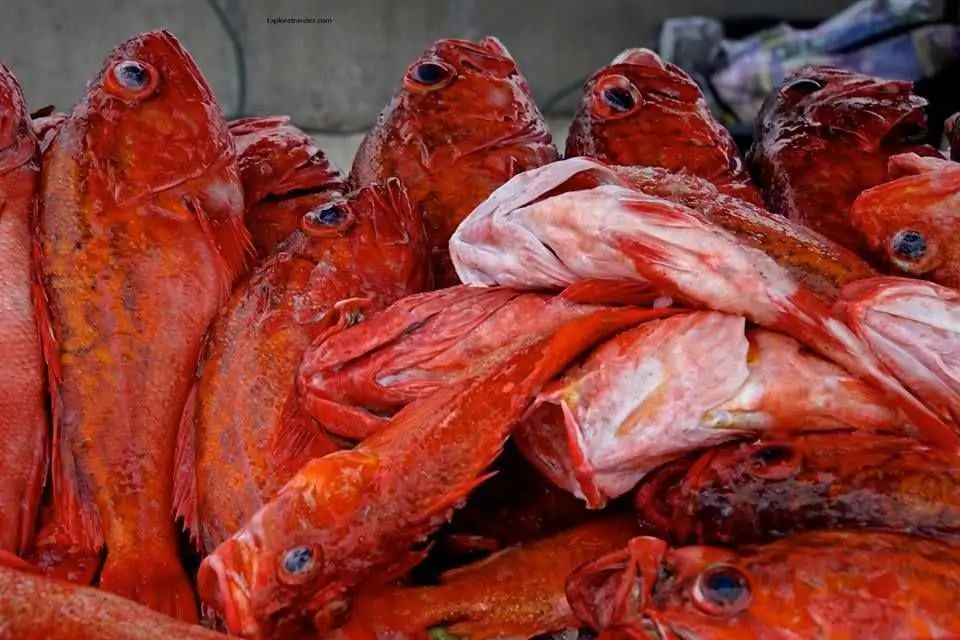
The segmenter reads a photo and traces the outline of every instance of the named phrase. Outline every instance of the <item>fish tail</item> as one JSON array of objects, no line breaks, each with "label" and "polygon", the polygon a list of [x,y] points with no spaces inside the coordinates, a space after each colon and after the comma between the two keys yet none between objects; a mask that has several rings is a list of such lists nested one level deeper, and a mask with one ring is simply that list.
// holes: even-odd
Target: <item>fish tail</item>
[{"label": "fish tail", "polygon": [[165,615],[192,623],[199,623],[197,598],[186,573],[175,554],[137,555],[109,554],[101,572],[99,587],[104,590],[144,605]]}]

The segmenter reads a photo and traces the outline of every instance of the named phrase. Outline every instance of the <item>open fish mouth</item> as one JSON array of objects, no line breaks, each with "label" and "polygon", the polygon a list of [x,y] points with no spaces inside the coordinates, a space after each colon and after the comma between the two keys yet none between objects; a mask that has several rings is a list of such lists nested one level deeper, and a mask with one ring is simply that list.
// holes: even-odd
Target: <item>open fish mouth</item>
[{"label": "open fish mouth", "polygon": [[204,560],[197,575],[197,586],[201,599],[219,613],[223,618],[229,633],[243,637],[257,637],[260,631],[259,624],[253,614],[250,593],[244,578],[230,568],[222,556],[226,555],[227,560],[241,560],[243,552],[235,540],[228,540],[222,547]]}]

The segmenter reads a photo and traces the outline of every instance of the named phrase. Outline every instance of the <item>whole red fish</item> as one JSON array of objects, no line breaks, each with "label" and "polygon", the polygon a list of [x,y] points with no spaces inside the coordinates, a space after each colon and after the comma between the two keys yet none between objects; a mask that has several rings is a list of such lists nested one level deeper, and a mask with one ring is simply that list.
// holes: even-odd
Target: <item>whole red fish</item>
[{"label": "whole red fish", "polygon": [[795,71],[765,100],[758,118],[755,140],[746,158],[769,209],[811,229],[861,255],[866,255],[867,246],[850,219],[850,206],[861,192],[887,180],[887,160],[892,155],[913,151],[936,156],[936,150],[921,143],[926,133],[925,99],[913,94],[911,83],[878,79],[852,71],[829,67],[806,66]]},{"label": "whole red fish", "polygon": [[565,157],[585,156],[613,165],[657,167],[706,179],[715,184],[723,193],[741,198],[758,205],[762,202],[750,179],[732,136],[711,114],[701,89],[689,75],[677,66],[663,61],[656,53],[647,49],[627,49],[593,75],[585,84],[581,104],[570,126],[566,142]]},{"label": "whole red fish", "polygon": [[224,616],[229,632],[250,637],[265,635],[288,619],[330,620],[332,611],[342,609],[357,586],[373,581],[382,583],[403,573],[425,555],[412,547],[437,529],[485,477],[484,471],[498,455],[507,437],[540,387],[592,344],[626,327],[663,314],[656,310],[603,308],[589,315],[572,318],[548,336],[531,342],[482,377],[446,387],[402,409],[387,427],[351,450],[334,453],[309,462],[245,526],[204,560],[198,575],[198,588],[205,603]]},{"label": "whole red fish", "polygon": [[671,549],[658,538],[636,537],[622,550],[581,567],[570,577],[566,590],[573,610],[586,625],[601,632],[603,638],[682,640],[833,638],[904,638],[944,639],[960,637],[960,613],[954,599],[960,584],[960,551],[952,545],[898,534],[857,532],[819,532],[799,535],[766,545],[733,550],[696,546]]},{"label": "whole red fish", "polygon": [[589,508],[602,508],[609,500],[628,493],[651,470],[694,449],[715,445],[752,433],[808,426],[826,428],[842,426],[876,429],[898,427],[904,421],[897,411],[887,406],[881,393],[835,365],[805,350],[792,338],[762,329],[747,329],[744,317],[708,311],[699,311],[656,320],[620,333],[596,349],[584,362],[544,389],[533,406],[533,413],[514,434],[518,447],[550,480],[585,500]]},{"label": "whole red fish", "polygon": [[243,117],[229,122],[228,126],[236,144],[238,166],[244,189],[246,210],[245,222],[259,255],[266,256],[299,227],[302,216],[326,200],[342,194],[344,190],[344,179],[339,169],[324,154],[309,135],[290,123],[290,116]]},{"label": "whole red fish", "polygon": [[889,166],[891,180],[862,192],[854,202],[851,209],[852,220],[870,247],[894,270],[912,276],[925,278],[955,289],[960,287],[960,248],[955,241],[960,225],[960,163],[939,158],[923,157],[912,153],[890,157]]},{"label": "whole red fish", "polygon": [[500,638],[528,638],[579,626],[579,622],[570,609],[565,594],[566,578],[578,566],[621,548],[636,534],[636,525],[629,517],[619,516],[593,522],[526,545],[509,548],[478,562],[444,573],[436,585],[420,587],[382,587],[360,592],[349,613],[349,620],[345,625],[326,636],[330,640],[371,640],[375,638],[427,638],[429,629],[441,627],[450,634],[475,640],[492,640]]},{"label": "whole red fish", "polygon": [[409,188],[412,200],[421,206],[432,247],[434,270],[439,287],[459,284],[449,260],[447,243],[456,226],[479,203],[514,174],[557,160],[558,155],[545,121],[514,58],[498,39],[488,36],[476,42],[456,39],[439,40],[408,68],[400,88],[358,148],[348,180],[355,187],[397,176]]},{"label": "whole red fish", "polygon": [[[954,450],[960,445],[960,435],[883,368],[868,346],[845,326],[831,308],[764,252],[749,246],[693,210],[669,200],[653,197],[627,187],[616,172],[587,158],[571,158],[523,173],[505,184],[467,217],[450,240],[451,255],[460,277],[467,283],[528,289],[557,289],[590,279],[619,279],[649,283],[667,295],[717,311],[743,316],[762,327],[786,334],[884,392],[888,403],[901,410],[925,438]],[[588,189],[576,188],[576,176],[587,175],[602,185]]]},{"label": "whole red fish", "polygon": [[42,293],[33,264],[32,230],[35,224],[40,182],[40,163],[38,146],[20,87],[11,71],[0,63],[0,351],[7,366],[0,380],[0,552],[23,553],[33,541],[48,455],[49,428],[46,399],[44,363],[35,309],[42,306]]},{"label": "whole red fish", "polygon": [[853,283],[844,289],[838,308],[847,323],[883,364],[890,371],[929,408],[955,427],[960,424],[960,291],[933,283],[906,278],[880,277]]},{"label": "whole red fish", "polygon": [[[84,98],[64,121],[43,160],[43,199],[39,228],[41,263],[53,327],[43,329],[53,405],[53,521],[43,534],[41,560],[56,563],[59,556],[90,556],[106,545],[107,555],[99,586],[173,616],[196,618],[194,592],[181,565],[178,550],[178,529],[172,516],[172,488],[177,429],[208,325],[226,300],[235,276],[243,269],[250,242],[242,225],[243,199],[232,140],[215,99],[191,56],[168,31],[151,31],[124,42],[111,53]],[[69,561],[56,569],[69,573]]]},{"label": "whole red fish", "polygon": [[706,451],[696,458],[660,468],[644,481],[634,500],[643,525],[657,535],[681,544],[741,545],[771,540],[814,529],[860,529],[887,530],[957,541],[960,533],[960,472],[953,457],[904,437],[857,432],[828,432],[768,437],[753,443],[731,443]]},{"label": "whole red fish", "polygon": [[382,307],[400,297],[420,291],[429,285],[429,255],[422,220],[399,181],[393,178],[384,185],[372,184],[304,215],[301,228],[279,246],[277,252],[259,265],[250,278],[238,286],[210,329],[202,371],[184,413],[178,462],[178,508],[189,529],[198,536],[204,549],[212,550],[239,528],[308,460],[340,448],[324,437],[315,423],[299,411],[296,395],[296,373],[305,348],[330,324],[336,302],[349,298],[366,298],[369,308]]},{"label": "whole red fish", "polygon": [[0,638],[14,640],[167,640],[174,638],[185,640],[223,640],[224,635],[161,615],[143,606],[103,591],[41,576],[32,569],[0,554]]}]

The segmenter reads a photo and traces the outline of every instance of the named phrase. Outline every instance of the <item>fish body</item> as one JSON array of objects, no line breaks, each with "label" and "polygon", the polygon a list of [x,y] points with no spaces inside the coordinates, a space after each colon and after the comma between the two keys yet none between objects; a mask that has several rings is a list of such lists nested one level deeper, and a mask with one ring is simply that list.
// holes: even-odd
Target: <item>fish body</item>
[{"label": "fish body", "polygon": [[670,548],[661,539],[636,537],[621,551],[581,567],[568,581],[567,593],[574,611],[582,621],[608,638],[656,638],[672,640],[836,638],[945,639],[960,636],[960,616],[953,597],[960,585],[960,552],[949,544],[897,534],[865,532],[812,532],[760,546],[748,546],[733,550],[701,546]]},{"label": "fish body", "polygon": [[753,185],[732,136],[711,114],[701,89],[689,75],[677,66],[664,61],[650,49],[627,49],[588,79],[584,87],[581,104],[571,123],[566,142],[565,157],[586,156],[613,165],[661,167],[669,171],[702,178],[714,183],[722,193],[746,200],[757,205],[761,204],[760,194]]},{"label": "fish body", "polygon": [[936,150],[921,143],[926,132],[925,99],[912,93],[913,83],[878,79],[852,71],[829,67],[805,66],[795,71],[765,100],[757,120],[754,143],[747,155],[747,161],[769,209],[813,230],[862,256],[868,255],[868,246],[851,221],[850,207],[861,192],[887,180],[887,160],[892,155],[914,151],[927,155],[938,155]]},{"label": "fish body", "polygon": [[[46,559],[95,554],[106,545],[107,558],[98,579],[101,587],[173,616],[196,619],[194,593],[178,556],[178,528],[171,514],[173,477],[177,430],[205,332],[249,256],[249,239],[242,225],[243,198],[232,141],[216,101],[194,61],[170,32],[153,30],[123,42],[107,57],[102,70],[58,132],[45,156],[38,247],[52,326],[43,332],[53,407],[53,518],[41,535]],[[54,560],[56,572],[71,565]]]},{"label": "fish body", "polygon": [[803,427],[828,428],[843,426],[876,429],[897,427],[903,422],[897,411],[887,406],[881,393],[835,365],[803,350],[798,342],[782,334],[756,329],[747,330],[744,317],[702,310],[660,319],[620,333],[596,349],[587,359],[544,390],[533,405],[532,414],[514,434],[518,447],[544,474],[595,509],[628,492],[651,470],[692,450],[712,446],[752,433]]},{"label": "fish body", "polygon": [[[915,397],[883,367],[867,345],[846,327],[826,302],[804,287],[766,253],[742,243],[733,235],[683,205],[625,187],[614,171],[586,158],[572,158],[526,172],[508,182],[469,215],[451,239],[451,254],[459,276],[467,283],[528,289],[553,289],[592,279],[615,279],[647,282],[665,295],[717,311],[741,316],[763,327],[787,335],[885,393],[887,403],[901,410],[922,436],[954,450],[960,442],[957,432]],[[565,191],[586,177],[601,186]]]},{"label": "fish body", "polygon": [[960,425],[960,294],[957,290],[921,280],[891,277],[880,277],[853,283],[845,288],[838,307],[842,317],[884,366],[931,409],[952,425]]},{"label": "fish body", "polygon": [[14,74],[6,67],[0,64],[0,350],[6,362],[5,374],[0,381],[0,551],[23,554],[33,541],[49,451],[49,418],[46,405],[45,370],[36,311],[41,304],[42,295],[34,266],[32,232],[35,224],[40,183],[40,163],[38,141],[33,131],[22,92]]},{"label": "fish body", "polygon": [[319,148],[310,136],[292,124],[289,116],[262,116],[236,119],[229,122],[228,126],[236,144],[238,169],[243,184],[246,210],[244,219],[259,256],[267,256],[284,240],[299,228],[302,216],[324,201],[341,195],[345,189],[344,180],[340,170]]},{"label": "fish body", "polygon": [[168,640],[175,637],[184,640],[222,640],[223,636],[213,631],[170,618],[141,605],[107,592],[45,577],[6,558],[0,558],[0,638],[15,640]]},{"label": "fish body", "polygon": [[835,300],[843,286],[854,281],[877,275],[873,268],[857,255],[815,232],[784,217],[772,214],[748,201],[721,193],[708,181],[694,176],[671,172],[662,168],[614,166],[614,170],[631,186],[648,194],[676,202],[697,211],[709,221],[726,229],[746,245],[762,250],[790,272],[798,282],[828,300]]},{"label": "fish body", "polygon": [[960,250],[955,241],[960,225],[960,163],[938,158],[924,157],[911,153],[891,157],[889,162],[890,180],[862,192],[853,203],[851,210],[852,221],[871,248],[893,272],[924,278],[955,289],[960,288]]},{"label": "fish body", "polygon": [[396,178],[383,185],[371,184],[304,215],[302,227],[256,268],[251,276],[238,286],[212,326],[206,346],[207,357],[183,418],[181,442],[186,443],[178,468],[183,484],[177,487],[180,513],[207,550],[212,550],[241,527],[285,483],[300,464],[340,448],[319,433],[317,426],[300,414],[296,394],[296,374],[303,352],[319,334],[331,326],[337,302],[349,298],[365,298],[368,309],[382,307],[398,298],[421,291],[429,285],[429,256],[422,220]]},{"label": "fish body", "polygon": [[634,502],[644,529],[679,544],[741,545],[765,542],[810,530],[863,529],[895,531],[956,542],[960,527],[960,475],[953,457],[904,437],[861,432],[827,432],[780,436],[772,434],[752,443],[728,443],[704,452],[695,458],[657,469],[643,482]]},{"label": "fish body", "polygon": [[442,574],[438,585],[419,587],[383,587],[360,593],[350,611],[347,623],[329,635],[330,640],[342,640],[368,638],[427,637],[427,631],[434,627],[443,627],[451,634],[476,640],[490,640],[507,637],[526,638],[579,626],[566,601],[565,585],[568,575],[579,566],[623,547],[636,533],[636,523],[623,515],[589,523],[525,545],[508,548],[478,562]]},{"label": "fish body", "polygon": [[439,527],[485,477],[482,473],[498,455],[507,437],[540,387],[598,339],[665,312],[626,308],[606,309],[568,321],[553,334],[529,344],[481,378],[446,387],[402,409],[386,427],[351,450],[334,453],[309,462],[245,526],[204,560],[198,575],[198,587],[205,604],[224,615],[229,632],[257,638],[291,618],[327,620],[348,601],[354,589],[363,583],[384,582],[400,575],[424,556],[412,547]]},{"label": "fish body", "polygon": [[352,188],[398,176],[410,191],[411,198],[421,207],[432,248],[435,275],[439,286],[452,286],[459,283],[450,264],[447,243],[456,226],[481,201],[513,175],[558,159],[547,124],[535,103],[528,84],[508,50],[495,37],[486,36],[477,42],[455,39],[439,40],[408,68],[400,87],[356,152],[349,179]]}]

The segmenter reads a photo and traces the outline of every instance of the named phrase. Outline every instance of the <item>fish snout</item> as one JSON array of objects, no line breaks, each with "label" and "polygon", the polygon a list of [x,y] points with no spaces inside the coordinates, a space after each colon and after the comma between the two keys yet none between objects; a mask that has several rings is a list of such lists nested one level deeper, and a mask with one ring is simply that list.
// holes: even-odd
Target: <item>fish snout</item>
[{"label": "fish snout", "polygon": [[239,551],[236,541],[230,539],[202,562],[197,575],[197,589],[202,601],[222,616],[229,632],[244,637],[255,637],[260,629],[252,614],[248,592],[243,586],[241,576],[231,569],[228,563],[232,556],[239,559]]}]

